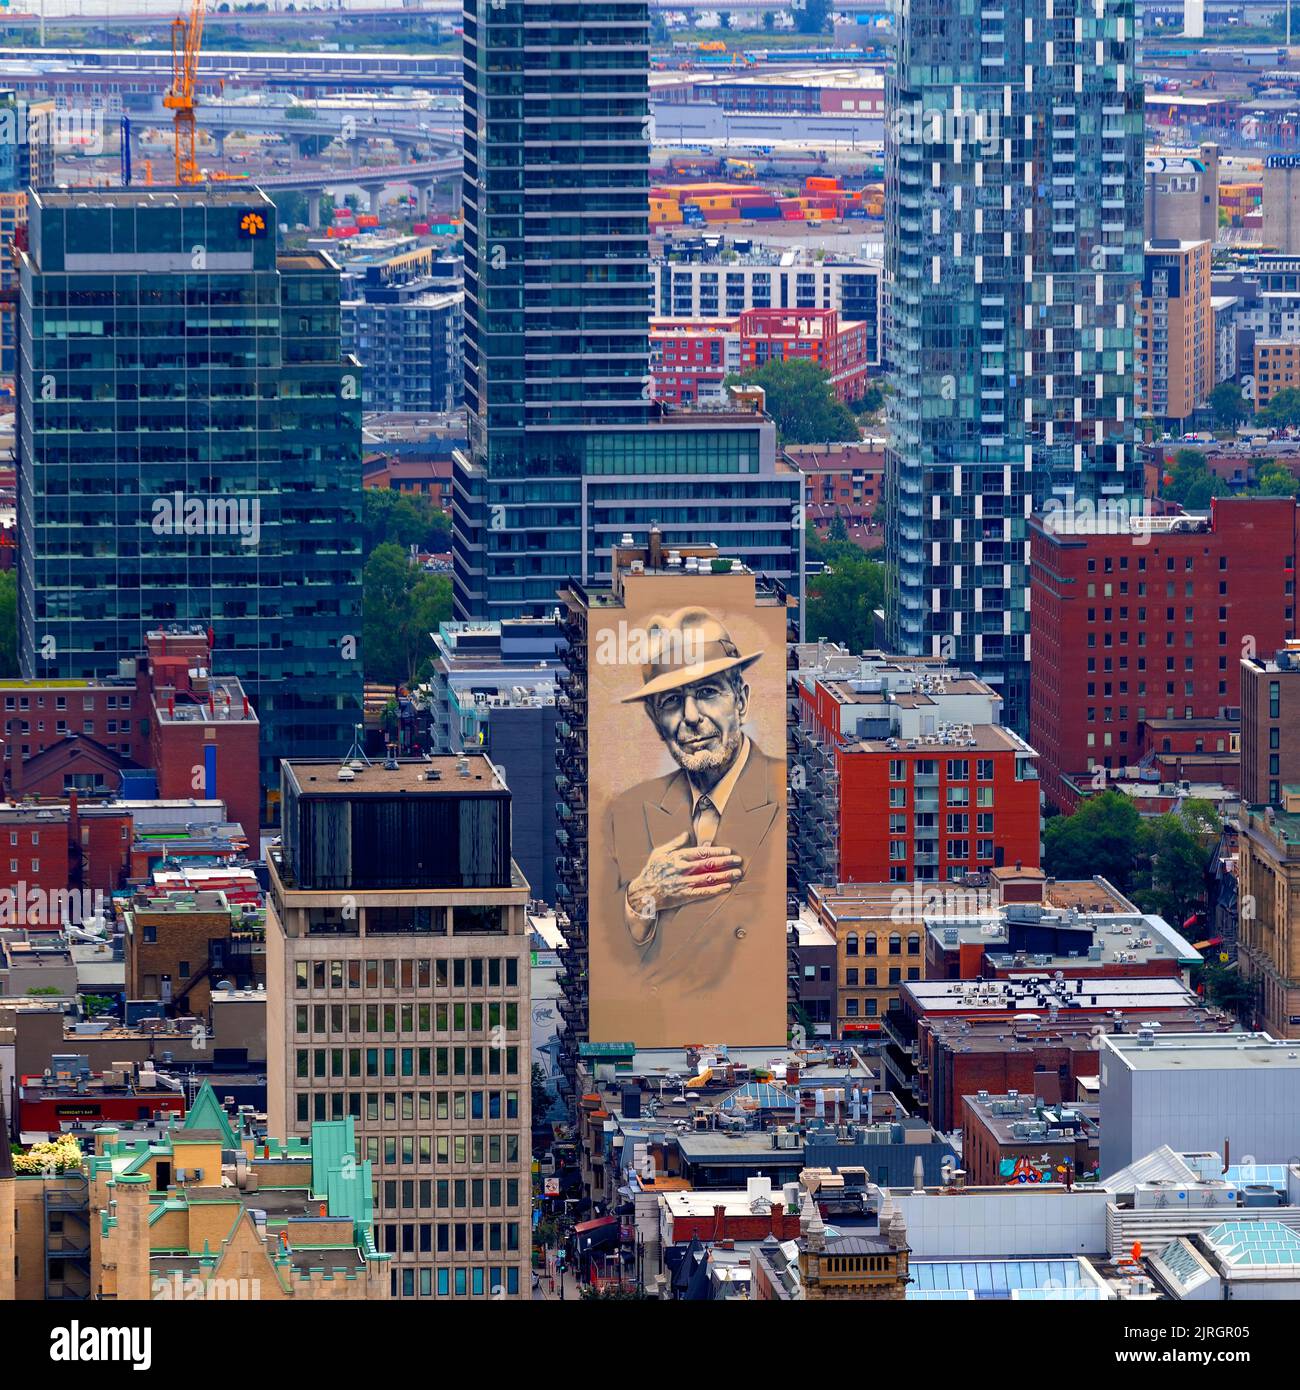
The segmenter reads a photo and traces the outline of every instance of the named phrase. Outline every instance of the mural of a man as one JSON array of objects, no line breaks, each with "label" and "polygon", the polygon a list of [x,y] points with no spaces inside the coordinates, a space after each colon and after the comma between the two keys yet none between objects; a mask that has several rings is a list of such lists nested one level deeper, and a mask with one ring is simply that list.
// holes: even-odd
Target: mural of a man
[{"label": "mural of a man", "polygon": [[611,935],[614,957],[624,969],[628,997],[661,996],[652,1004],[659,1017],[672,1016],[672,1001],[730,985],[743,991],[744,981],[728,977],[764,929],[785,929],[784,763],[767,755],[744,730],[751,695],[744,673],[764,653],[739,651],[719,620],[699,608],[685,608],[648,622],[650,654],[641,685],[622,701],[640,703],[677,769],[626,790],[610,805],[604,843],[611,862],[605,880],[611,891],[601,926]]}]

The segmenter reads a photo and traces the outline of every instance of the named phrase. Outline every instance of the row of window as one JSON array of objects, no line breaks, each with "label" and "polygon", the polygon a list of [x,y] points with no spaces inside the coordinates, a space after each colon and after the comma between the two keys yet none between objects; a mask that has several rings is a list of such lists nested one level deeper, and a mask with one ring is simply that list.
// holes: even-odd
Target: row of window
[{"label": "row of window", "polygon": [[[946,804],[953,806],[970,806],[969,788],[959,785],[948,785],[947,790]],[[889,788],[889,806],[891,810],[905,809],[907,805],[907,786],[898,786]],[[975,806],[990,808],[994,806],[994,788],[990,786],[977,786],[976,790]],[[918,788],[918,799],[923,794],[925,788]],[[935,794],[937,799],[937,788]]]},{"label": "row of window", "polygon": [[461,1003],[409,1003],[314,1005],[299,1004],[295,1008],[295,1032],[300,1035],[359,1035],[428,1033],[469,1032],[476,1034],[502,1027],[510,1031],[517,1030],[519,1005],[515,1001]]},{"label": "row of window", "polygon": [[[917,855],[937,854],[937,841],[918,841],[913,845],[909,840],[890,840],[889,859],[895,862],[907,861],[910,851],[914,850]],[[947,839],[945,858],[965,861],[970,858],[970,839]],[[994,840],[990,839],[976,839],[975,859],[980,860],[993,860],[995,856]]]},{"label": "row of window", "polygon": [[373,1195],[376,1210],[381,1212],[426,1210],[451,1211],[517,1210],[520,1206],[521,1184],[518,1178],[478,1177],[474,1178],[431,1178],[375,1179]]},{"label": "row of window", "polygon": [[[857,956],[861,944],[861,955],[872,956],[877,955],[877,937],[873,934],[869,934],[860,939],[857,933],[851,932],[845,936],[845,954],[849,956]],[[919,955],[921,938],[918,933],[910,933],[907,939],[907,955]],[[902,939],[900,934],[891,934],[888,939],[888,953],[892,955],[902,953]]]},{"label": "row of window", "polygon": [[[862,978],[860,983],[862,987],[874,987],[879,984],[877,968],[868,968],[861,972]],[[855,968],[847,968],[845,974],[845,988],[859,987],[859,970]],[[894,985],[902,982],[901,967],[889,967],[887,984]],[[911,981],[921,980],[921,973],[919,967],[908,967],[906,980]]]},{"label": "row of window", "polygon": [[[846,1017],[877,1017],[880,1011],[878,999],[874,996],[869,996],[861,1001],[855,997],[846,997],[844,1001]],[[891,997],[886,1003],[886,1012],[896,1009],[898,1005],[897,997]]]},{"label": "row of window", "polygon": [[[35,696],[35,705],[30,704],[33,697],[6,695],[4,707],[7,712],[46,708],[46,698],[43,694]],[[86,711],[95,711],[97,697],[92,695],[82,696],[82,708]],[[67,695],[56,695],[54,699],[54,709],[58,711],[66,711],[68,707]],[[121,709],[128,711],[132,708],[133,697],[129,694],[121,694]],[[117,709],[119,705],[119,697],[115,695],[108,695],[106,701],[106,709]]]},{"label": "row of window", "polygon": [[436,1278],[436,1297],[487,1297],[516,1296],[521,1292],[518,1266],[504,1267],[460,1266],[453,1269],[420,1267],[416,1268],[391,1268],[390,1273],[392,1298],[432,1298]]},{"label": "row of window", "polygon": [[375,1229],[375,1243],[383,1253],[392,1254],[430,1253],[449,1254],[513,1251],[520,1250],[519,1222],[491,1222],[381,1223]]},{"label": "row of window", "polygon": [[[1225,572],[1228,568],[1228,557],[1220,554],[1217,558],[1218,569]],[[1146,556],[1139,556],[1136,567],[1139,572],[1145,572],[1147,568]],[[1194,567],[1194,557],[1188,554],[1184,559],[1184,570],[1191,571]],[[1166,556],[1166,570],[1172,571],[1176,568],[1175,556]],[[1123,571],[1128,569],[1128,557],[1122,555],[1119,559],[1119,569]],[[1088,559],[1087,567],[1089,572],[1095,572],[1097,565],[1096,557]],[[1108,573],[1112,572],[1113,561],[1111,557],[1105,557],[1104,570]]]},{"label": "row of window", "polygon": [[[891,759],[889,776],[892,782],[907,781],[909,765],[918,776],[937,776],[938,759],[918,759],[911,761],[903,759]],[[946,781],[969,781],[971,759],[965,758],[946,759]],[[977,781],[992,781],[994,777],[995,760],[991,758],[974,759]]]},{"label": "row of window", "polygon": [[347,989],[351,990],[452,988],[511,987],[518,987],[518,958],[512,956],[445,959],[363,959],[300,961],[295,962],[295,983],[298,990]]},{"label": "row of window", "polygon": [[[5,722],[5,731],[8,738],[12,740],[16,736],[31,736],[30,721],[24,720],[18,721],[10,720]],[[105,733],[114,735],[131,733],[130,720],[107,720]],[[96,731],[95,721],[84,719],[81,732],[88,735],[94,735]],[[54,732],[65,735],[69,732],[68,721],[60,719],[55,722]],[[36,733],[41,734],[46,733],[45,720],[38,720],[36,724]],[[142,721],[142,734],[147,733],[147,721]]]},{"label": "row of window", "polygon": [[473,1164],[476,1169],[482,1169],[484,1165],[519,1164],[520,1140],[517,1134],[476,1134],[472,1135],[424,1135],[370,1136],[365,1139],[366,1158],[377,1166],[382,1162],[384,1167],[428,1165],[436,1158],[437,1166]]},{"label": "row of window", "polygon": [[[328,1051],[331,1077],[342,1078],[343,1053],[347,1053],[348,1077],[374,1077],[515,1076],[519,1075],[519,1048],[515,1046],[491,1046],[419,1047],[348,1049],[298,1049],[297,1062],[299,1079],[308,1079],[302,1067],[309,1051],[317,1053],[311,1079],[325,1079],[325,1072],[317,1069]],[[436,1063],[436,1070],[431,1070],[431,1059]],[[360,1069],[364,1050],[364,1072]],[[300,1111],[304,1098],[299,1096]],[[343,1118],[341,1113],[332,1118]]]}]

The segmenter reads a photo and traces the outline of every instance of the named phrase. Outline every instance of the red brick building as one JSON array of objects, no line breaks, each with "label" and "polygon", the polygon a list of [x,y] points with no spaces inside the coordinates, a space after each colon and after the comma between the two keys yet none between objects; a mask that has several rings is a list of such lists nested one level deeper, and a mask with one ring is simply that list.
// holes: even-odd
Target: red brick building
[{"label": "red brick building", "polygon": [[867,323],[842,320],[834,309],[749,309],[736,318],[652,319],[650,336],[652,372],[656,399],[673,404],[690,404],[718,390],[727,374],[751,372],[773,361],[809,360],[828,373],[834,395],[843,402],[859,401],[867,390],[870,367]]},{"label": "red brick building", "polygon": [[1097,976],[1057,981],[1023,972],[1019,977],[994,981],[926,981],[902,986],[899,1010],[888,1015],[885,1028],[891,1045],[884,1054],[892,1088],[905,1098],[910,1093],[925,1120],[945,1133],[961,1124],[961,1098],[983,1090],[1000,1095],[1015,1090],[1050,1104],[1076,1099],[1079,1079],[1098,1076],[1100,1033],[1136,1027],[1139,1022],[1159,1022],[1164,1032],[1203,1031],[1205,1026],[1229,1031],[1235,1024],[1228,1015],[1203,1007],[1182,981],[1169,975],[1150,977]]},{"label": "red brick building", "polygon": [[421,494],[427,496],[442,510],[450,510],[452,487],[452,459],[449,452],[446,456],[393,454],[377,453],[367,456],[363,463],[363,488],[386,488],[406,494]]},{"label": "red brick building", "polygon": [[[212,675],[211,635],[200,627],[182,631],[149,633],[146,653],[117,678],[89,681],[28,681],[0,678],[0,701],[3,707],[4,770],[7,790],[12,797],[63,798],[75,789],[85,798],[122,792],[167,798],[221,798],[231,818],[255,835],[259,822],[258,762],[259,722],[237,678]],[[131,784],[133,775],[151,770],[155,776],[146,783]]]},{"label": "red brick building", "polygon": [[1213,728],[1190,729],[1189,761],[1200,737],[1203,755],[1230,752],[1239,721],[1239,663],[1243,653],[1273,651],[1295,634],[1296,503],[1290,498],[1223,498],[1213,500],[1208,517],[1151,518],[1098,534],[1031,523],[1031,665],[1030,741],[1038,752],[1046,799],[1067,812],[1087,792],[1093,768],[1119,770],[1138,763],[1151,748],[1145,725],[1160,720],[1157,753],[1176,753],[1171,721],[1213,721]]},{"label": "red brick building", "polygon": [[[54,896],[68,890],[108,894],[124,885],[128,875],[133,833],[133,819],[130,812],[116,806],[79,805],[75,791],[67,803],[0,807],[0,890],[14,894],[13,905],[30,916],[31,909],[21,909],[21,903],[34,903],[33,891],[48,906],[41,910],[46,916],[59,915],[47,907],[58,900]],[[30,926],[56,926],[54,921],[27,921]]]},{"label": "red brick building", "polygon": [[867,441],[859,444],[845,443],[786,445],[787,455],[804,476],[805,515],[819,533],[825,535],[836,520],[843,521],[850,540],[869,550],[883,547],[883,530],[876,518],[877,507],[884,495],[884,451],[878,441]]},{"label": "red brick building", "polygon": [[792,759],[792,843],[800,896],[814,883],[904,883],[953,880],[1004,864],[1039,865],[1039,790],[1033,749],[998,723],[1001,696],[975,676],[932,662],[868,653],[857,662],[857,672],[840,672],[847,653],[837,648],[833,665],[794,672],[797,699],[796,752]]}]

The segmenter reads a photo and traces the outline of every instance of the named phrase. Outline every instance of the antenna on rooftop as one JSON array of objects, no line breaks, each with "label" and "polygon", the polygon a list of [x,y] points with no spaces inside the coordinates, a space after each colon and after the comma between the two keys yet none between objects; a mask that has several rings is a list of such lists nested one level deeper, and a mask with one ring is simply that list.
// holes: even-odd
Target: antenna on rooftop
[{"label": "antenna on rooftop", "polygon": [[358,771],[365,767],[371,767],[372,765],[364,750],[364,727],[362,723],[358,723],[354,726],[354,738],[350,747],[342,761],[343,765],[352,767],[353,771]]}]

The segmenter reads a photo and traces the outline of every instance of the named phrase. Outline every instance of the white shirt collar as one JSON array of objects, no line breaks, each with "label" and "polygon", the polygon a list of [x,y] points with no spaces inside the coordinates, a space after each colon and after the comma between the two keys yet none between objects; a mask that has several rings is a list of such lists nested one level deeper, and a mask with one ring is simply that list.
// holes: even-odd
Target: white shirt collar
[{"label": "white shirt collar", "polygon": [[706,794],[718,814],[722,815],[747,760],[751,745],[747,736],[742,736],[743,740],[740,752],[725,775],[711,790],[706,793],[697,788],[687,777],[691,795],[691,808],[693,814],[701,797]]}]

